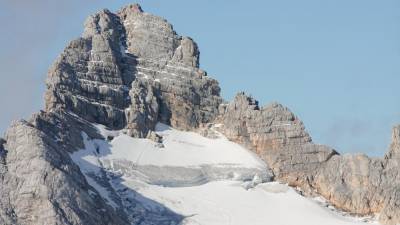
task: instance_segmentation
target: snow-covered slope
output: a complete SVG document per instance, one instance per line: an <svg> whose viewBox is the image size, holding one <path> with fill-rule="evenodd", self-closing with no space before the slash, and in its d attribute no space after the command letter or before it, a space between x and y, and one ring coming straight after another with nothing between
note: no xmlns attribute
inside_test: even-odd
<svg viewBox="0 0 400 225"><path fill-rule="evenodd" d="M113 137L111 141L101 140L89 140L86 134L82 134L85 140L85 148L71 155L72 159L77 163L92 187L96 189L109 204L115 208L122 208L132 219L132 224L164 224L241 225L248 224L252 225L265 224L280 225L301 224L314 225L327 224L337 225L366 224L359 219L343 216L327 207L323 207L320 202L303 197L291 188L283 184L271 182L272 174L264 163L251 152L228 140L219 133L215 139L206 138L196 133L179 131L162 124L157 124L157 133L164 138L162 145L147 139L132 138L120 132L111 132L100 126L96 126L105 138Z"/></svg>
<svg viewBox="0 0 400 225"><path fill-rule="evenodd" d="M151 141L147 139L135 139L125 135L118 135L111 143L111 155L107 158L114 159L119 159L124 158L130 161L135 162L139 165L169 166L180 167L191 167L205 165L213 165L220 166L224 165L234 167L254 168L262 170L266 169L266 165L257 156L252 154L247 150L223 137L212 139L206 138L196 133L190 132L184 132L173 129L163 124L159 123L156 127L157 133L163 137L163 147L158 147Z"/></svg>

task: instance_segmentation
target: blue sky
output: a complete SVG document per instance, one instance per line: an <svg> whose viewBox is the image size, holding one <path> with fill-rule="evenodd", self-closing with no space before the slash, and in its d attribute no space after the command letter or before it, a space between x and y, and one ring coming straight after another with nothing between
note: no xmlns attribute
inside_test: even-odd
<svg viewBox="0 0 400 225"><path fill-rule="evenodd" d="M200 66L220 82L223 96L229 100L239 91L245 91L257 98L263 105L275 100L287 106L302 119L315 142L332 146L341 152L364 152L370 155L381 156L386 152L390 139L391 127L400 121L400 62L400 0L347 0L325 1L316 0L250 1L162 1L138 1L145 11L164 17L172 23L179 34L193 37L198 44L201 52ZM13 0L2 0L0 4L0 18L2 30L0 37L0 132L3 133L12 120L27 116L43 107L44 80L48 68L67 43L81 34L84 20L90 14L102 8L116 10L133 1L79 0L64 1L44 0L31 1Z"/></svg>

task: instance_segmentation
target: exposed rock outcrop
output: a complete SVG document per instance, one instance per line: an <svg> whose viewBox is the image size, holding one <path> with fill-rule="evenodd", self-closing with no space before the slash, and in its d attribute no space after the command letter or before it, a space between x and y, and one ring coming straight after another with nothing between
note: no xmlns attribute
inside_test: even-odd
<svg viewBox="0 0 400 225"><path fill-rule="evenodd" d="M253 149L260 157L264 159L273 170L278 180L283 180L294 186L301 186L307 190L311 190L312 181L317 170L334 155L338 154L334 150L326 146L318 145L312 143L310 135L306 132L303 123L287 108L277 103L273 103L265 107L260 108L257 101L243 93L239 93L231 103L225 106L220 121L223 125L220 130L230 139L236 142L241 143L250 149Z"/></svg>
<svg viewBox="0 0 400 225"><path fill-rule="evenodd" d="M227 105L222 106L222 115L218 118L218 122L223 123L219 130L232 140L242 144L253 150L270 165L275 174L276 179L287 183L292 186L299 187L308 195L320 194L338 208L359 215L367 215L380 214L379 218L382 223L391 225L399 223L400 209L400 183L398 179L400 174L400 134L398 126L393 129L392 142L389 152L384 159L369 158L365 155L340 155L334 150L326 146L314 144L306 131L302 122L291 112L280 104L274 103L265 107L259 107L258 102L243 93L239 93L232 102Z"/></svg>
<svg viewBox="0 0 400 225"><path fill-rule="evenodd" d="M148 83L150 82L146 80L142 80L136 79L132 84L132 88L130 92L131 105L126 111L127 120L127 124L126 128L128 129L129 135L139 137L146 137L149 133L155 126L158 121L158 114L160 106L157 100L153 86Z"/></svg>
<svg viewBox="0 0 400 225"><path fill-rule="evenodd" d="M392 131L392 135L391 139L392 141L390 146L389 151L386 155L385 158L389 160L392 159L400 159L400 125L396 125L398 126L393 127Z"/></svg>
<svg viewBox="0 0 400 225"><path fill-rule="evenodd" d="M91 127L84 128L84 124L65 114L41 113L36 115L29 121L17 121L7 130L5 149L7 153L4 158L6 169L2 170L0 206L5 212L0 214L1 224L19 224L23 225L40 224L102 224L106 225L117 224L129 224L124 214L107 205L96 190L89 185L77 166L72 161L68 153L79 147L81 139L74 139L83 130L90 132Z"/></svg>
<svg viewBox="0 0 400 225"><path fill-rule="evenodd" d="M159 120L182 129L192 129L203 123L211 122L218 114L218 106L221 102L220 91L217 81L206 76L205 72L199 69L199 52L196 44L190 38L178 36L170 24L162 18L143 12L139 5L131 5L124 8L117 14L104 10L88 18L86 22L83 37L73 41L69 44L50 70L47 82L48 90L46 96L46 111L52 111L58 109L68 110L89 121L104 124L114 129L131 128L130 134L141 137L146 137L149 130L154 129L155 121Z"/></svg>

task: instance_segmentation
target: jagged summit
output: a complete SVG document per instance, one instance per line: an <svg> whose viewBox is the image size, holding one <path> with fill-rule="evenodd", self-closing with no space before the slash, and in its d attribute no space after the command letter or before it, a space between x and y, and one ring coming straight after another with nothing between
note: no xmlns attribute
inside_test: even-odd
<svg viewBox="0 0 400 225"><path fill-rule="evenodd" d="M390 158L388 159L395 158L400 158L400 125L396 125L398 126L393 127L392 131L392 135L391 139L392 141L390 146L389 151L386 156L386 158Z"/></svg>
<svg viewBox="0 0 400 225"><path fill-rule="evenodd" d="M170 24L162 18L143 12L138 4L134 4L124 8L115 14L105 9L89 17L85 23L85 30L81 38L73 41L67 47L50 70L47 81L46 110L51 111L60 108L68 110L92 122L103 124L114 129L128 128L132 136L146 137L149 130L153 130L156 122L161 121L183 129L190 129L204 123L211 122L216 116L218 112L218 106L221 102L220 91L217 81L206 76L205 72L199 68L199 52L196 44L192 39L177 35Z"/></svg>
<svg viewBox="0 0 400 225"><path fill-rule="evenodd" d="M84 225L172 224L179 223L185 218L148 199L153 208L143 204L144 197L124 186L120 176L141 177L147 182L153 182L154 176L166 183L189 177L195 184L205 182L209 179L236 179L237 172L246 173L244 179L248 188L271 179L299 188L305 196L322 196L338 209L364 216L379 214L379 220L386 225L400 224L400 163L399 159L400 127L394 127L391 148L384 159L369 158L364 155L340 155L330 147L313 143L302 121L286 107L276 102L261 108L256 100L244 93L239 93L232 102L225 104L220 94L220 88L217 81L209 77L199 66L200 53L197 45L191 38L178 35L165 19L143 12L139 4L132 4L115 13L103 9L86 20L82 37L70 42L52 66L48 72L45 110L33 115L31 119L14 122L8 130L4 139L0 139L0 224L11 225L61 224ZM173 148L176 144L194 154L195 160L200 148L214 153L222 163L227 158L211 146L231 146L247 154L239 144L256 153L264 162L257 170L262 176L254 176L251 181L247 173L254 175L254 168L249 169L215 168L222 165L199 165L189 168L162 167L153 163L144 167L138 163L144 151L149 149L166 161L185 165L186 152L181 150L182 157L168 155L168 151L161 151L164 141ZM110 162L108 154L127 143L136 143L142 151L135 150L139 158L127 162L125 158ZM189 143L185 135L173 137L183 130L201 133L210 138ZM96 158L95 165L81 163L84 158L91 160ZM173 171L180 177L173 177L165 171ZM214 158L207 155L207 162L213 162ZM158 161L148 157L149 162Z"/></svg>
<svg viewBox="0 0 400 225"><path fill-rule="evenodd" d="M131 4L123 8L122 10L126 10L128 9L132 11L137 13L141 13L143 12L142 7L137 3L133 3L135 4Z"/></svg>

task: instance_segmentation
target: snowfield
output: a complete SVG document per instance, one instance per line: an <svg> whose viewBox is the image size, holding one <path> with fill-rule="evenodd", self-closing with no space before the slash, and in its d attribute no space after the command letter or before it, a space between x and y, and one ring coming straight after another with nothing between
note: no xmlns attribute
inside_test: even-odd
<svg viewBox="0 0 400 225"><path fill-rule="evenodd" d="M137 189L140 193L156 201L161 202L170 209L187 217L182 224L195 225L199 224L206 225L264 225L268 224L275 225L343 225L366 224L353 218L346 217L322 207L314 201L303 197L293 190L285 185L273 182L260 184L253 188L248 190L242 188L240 182L232 181L215 181L203 185L190 187L176 188L168 188L157 186L148 186Z"/></svg>
<svg viewBox="0 0 400 225"><path fill-rule="evenodd" d="M110 159L124 159L135 162L139 165L170 166L185 167L189 167L205 165L218 165L222 166L225 164L237 167L256 168L263 170L267 168L264 162L255 155L247 150L223 137L216 139L212 139L206 138L196 133L178 131L159 123L156 127L157 133L163 137L163 148L155 148L154 142L147 139L135 139L125 135L119 135L110 143L112 144Z"/></svg>
<svg viewBox="0 0 400 225"><path fill-rule="evenodd" d="M122 210L130 217L132 224L211 225L335 225L379 224L375 222L364 222L362 218L344 216L321 202L303 197L287 185L271 182L272 174L265 163L250 151L228 140L220 134L214 139L206 138L196 133L179 131L162 124L157 124L156 132L163 137L162 145L147 139L132 138L118 131L109 131L101 125L95 125L106 140L90 140L86 134L82 133L86 148L72 154L71 157L80 168L90 184L103 198L110 205L116 209ZM112 135L112 141L105 141Z"/></svg>

